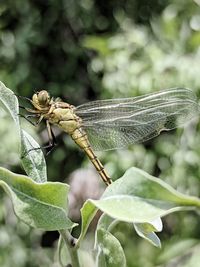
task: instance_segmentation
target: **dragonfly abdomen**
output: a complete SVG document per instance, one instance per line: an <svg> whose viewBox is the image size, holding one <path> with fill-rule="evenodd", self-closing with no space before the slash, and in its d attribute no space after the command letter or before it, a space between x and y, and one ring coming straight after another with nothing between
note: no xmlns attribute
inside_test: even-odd
<svg viewBox="0 0 200 267"><path fill-rule="evenodd" d="M81 128L77 128L71 135L72 138L79 147L84 150L84 151L87 155L91 161L98 172L102 179L105 183L107 185L111 184L111 180L109 176L107 174L102 164L93 151L88 140L86 132Z"/></svg>

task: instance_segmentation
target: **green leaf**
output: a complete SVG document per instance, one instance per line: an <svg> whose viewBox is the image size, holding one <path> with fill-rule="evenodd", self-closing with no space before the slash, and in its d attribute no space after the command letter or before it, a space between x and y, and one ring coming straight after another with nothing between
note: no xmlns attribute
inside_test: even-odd
<svg viewBox="0 0 200 267"><path fill-rule="evenodd" d="M30 179L29 177L15 174L5 169L0 167L0 184L4 190L8 193L12 201L13 207L16 214L19 218L29 225L36 228L41 228L47 230L51 230L70 229L76 225L70 221L67 215L68 211L68 204L67 200L69 188L68 185L56 182L37 183Z"/></svg>
<svg viewBox="0 0 200 267"><path fill-rule="evenodd" d="M46 182L47 180L47 175L46 164L44 156L42 151L39 145L27 132L22 129L21 132L21 146L22 164L24 168L24 169L30 178L39 183Z"/></svg>
<svg viewBox="0 0 200 267"><path fill-rule="evenodd" d="M88 227L90 223L94 217L97 211L97 208L91 203L87 201L86 201L81 209L81 219L82 217L81 231L80 235L76 243L76 246L79 246L80 243L84 237L87 231Z"/></svg>
<svg viewBox="0 0 200 267"><path fill-rule="evenodd" d="M148 233L146 227L152 225L151 222L170 213L181 210L200 208L200 199L195 197L190 197L180 193L161 180L152 176L141 170L136 168L129 168L124 175L124 176L113 183L106 189L101 199L97 200L88 199L82 209L82 220L84 224L79 238L82 239L92 218L94 217L95 207L114 219L126 222L135 223L148 223L143 229L136 227L139 231L141 235L147 233L144 237L159 247L159 242L154 235L149 234L157 229L152 228Z"/></svg>
<svg viewBox="0 0 200 267"><path fill-rule="evenodd" d="M108 187L106 189L102 197L102 199L113 196L118 195L126 195L157 201L155 200L162 201L173 204L178 204L186 206L195 206L200 207L200 199L196 197L191 197L184 194L180 193L162 180L158 178L152 176L140 169L133 167L128 169L122 177Z"/></svg>
<svg viewBox="0 0 200 267"><path fill-rule="evenodd" d="M17 98L11 90L9 89L0 81L0 101L6 109L10 114L18 127L19 130L19 116L18 118L19 111L19 107Z"/></svg>
<svg viewBox="0 0 200 267"><path fill-rule="evenodd" d="M166 215L172 212L185 209L190 209L196 207L200 208L200 199L195 197L190 197L180 193L161 180L152 176L141 170L136 168L129 168L121 179L119 179L108 187L100 200L89 200L97 207L110 216L117 219L129 222L140 223L150 222L158 218Z"/></svg>
<svg viewBox="0 0 200 267"><path fill-rule="evenodd" d="M157 219L149 223L136 223L135 222L134 227L136 231L139 236L145 239L155 246L157 247L161 247L161 243L159 238L158 237L155 233L155 232L159 232L162 231L162 222L160 218Z"/></svg>
<svg viewBox="0 0 200 267"><path fill-rule="evenodd" d="M148 223L134 223L133 225L135 229L137 234L141 237L145 239L155 246L157 247L161 247L161 243L159 237L154 233L162 231L162 222L160 218L157 219ZM103 214L100 218L98 222L97 229L103 228L104 229L108 231L112 231L113 229L119 221L119 220L114 219L105 214Z"/></svg>
<svg viewBox="0 0 200 267"><path fill-rule="evenodd" d="M0 101L5 109L10 115L13 119L14 120L19 137L20 140L21 138L21 148L20 146L21 154L21 158L22 164L28 176L29 176L34 180L37 182L44 182L47 180L46 169L46 165L44 157L39 145L30 135L23 130L21 128L19 120L19 105L17 97L15 96L13 92L9 89L1 82L0 83Z"/></svg>
<svg viewBox="0 0 200 267"><path fill-rule="evenodd" d="M96 266L101 267L125 267L126 265L126 261L123 249L122 248L120 243L112 234L102 228L97 230L97 245L96 249L98 250L97 258L97 262Z"/></svg>
<svg viewBox="0 0 200 267"><path fill-rule="evenodd" d="M98 229L102 228L106 230L111 231L114 227L119 221L115 219L112 218L104 213L103 213L100 218L98 222L97 229Z"/></svg>

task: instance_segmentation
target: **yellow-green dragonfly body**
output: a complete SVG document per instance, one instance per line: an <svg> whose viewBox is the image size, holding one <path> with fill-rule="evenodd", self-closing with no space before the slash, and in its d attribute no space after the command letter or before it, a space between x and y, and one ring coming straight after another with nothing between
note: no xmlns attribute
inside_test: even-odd
<svg viewBox="0 0 200 267"><path fill-rule="evenodd" d="M183 88L174 88L155 93L137 97L94 101L76 107L60 100L51 98L47 91L43 90L34 94L31 101L34 109L26 109L30 112L36 114L39 118L38 123L45 118L50 139L52 138L52 133L50 125L54 124L70 135L77 145L84 150L107 186L111 181L99 159L95 155L94 150L107 150L125 147L131 144L146 141L158 135L162 130L171 130L188 121L197 114L199 114L199 107L196 96L191 90Z"/></svg>

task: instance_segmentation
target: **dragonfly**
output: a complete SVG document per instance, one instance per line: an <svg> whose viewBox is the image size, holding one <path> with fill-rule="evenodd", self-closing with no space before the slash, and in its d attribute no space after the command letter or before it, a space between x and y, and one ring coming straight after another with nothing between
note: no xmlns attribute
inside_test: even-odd
<svg viewBox="0 0 200 267"><path fill-rule="evenodd" d="M51 146L55 143L55 138L51 126L56 125L62 130L71 136L75 143L84 151L91 161L102 179L106 185L110 185L112 181L94 151L103 150L109 150L128 147L131 144L144 142L159 135L161 131L166 131L171 130L191 120L195 115L199 114L199 106L196 95L191 90L184 88L174 88L135 97L103 100L93 101L80 105L76 107L57 98L50 97L48 91L42 90L34 93L31 100L32 108L24 108L33 116L38 117L37 124L45 120Z"/></svg>

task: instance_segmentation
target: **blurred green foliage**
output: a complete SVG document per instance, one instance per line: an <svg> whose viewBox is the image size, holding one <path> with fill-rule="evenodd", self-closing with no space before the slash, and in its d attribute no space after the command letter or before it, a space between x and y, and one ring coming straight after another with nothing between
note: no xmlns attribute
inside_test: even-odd
<svg viewBox="0 0 200 267"><path fill-rule="evenodd" d="M200 0L168 0L162 1L158 0L148 1L130 0L122 1L78 0L21 1L1 0L0 5L0 80L18 94L29 97L33 94L34 90L45 88L54 96L59 96L72 104L77 105L90 100L134 96L143 94L171 87L190 87L200 98L200 71L199 67L200 57ZM121 150L98 154L112 177L116 179L129 167L136 166L150 173L161 177L180 191L193 195L199 195L200 169L199 165L200 159L199 125L198 118L185 128L165 134L144 144L136 144L128 150ZM166 217L164 224L164 230L160 235L163 245L161 250L156 249L140 238L136 236L132 226L121 224L117 227L115 233L122 243L126 254L128 267L172 266L175 262L176 266L197 266L195 261L189 265L189 257L186 253L195 254L199 249L193 240L200 240L200 233L198 225L199 219L195 212L183 212ZM13 212L7 204L7 200L1 193L0 218L0 265L6 267L12 266L14 258L16 266L52 266L52 249L41 248L42 232L33 231L12 220L8 220ZM56 130L55 132L59 145L47 158L49 180L64 180L73 171L81 167L86 168L91 165L68 137ZM22 172L17 154L17 142L12 126L1 111L0 116L1 123L0 134L1 139L0 154L0 163L10 169ZM49 142L42 126L40 129L41 143ZM32 134L35 130L27 123L25 127ZM176 249L185 242L179 251ZM91 242L87 247L92 247ZM17 256L20 262L16 262Z"/></svg>

